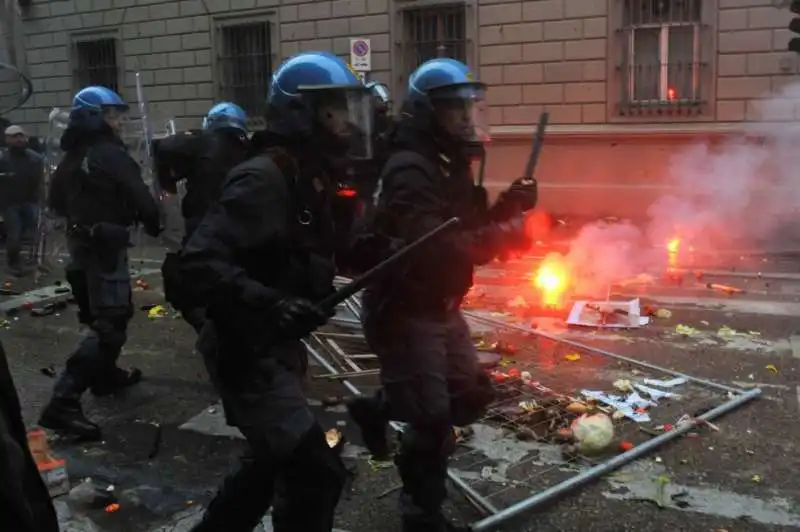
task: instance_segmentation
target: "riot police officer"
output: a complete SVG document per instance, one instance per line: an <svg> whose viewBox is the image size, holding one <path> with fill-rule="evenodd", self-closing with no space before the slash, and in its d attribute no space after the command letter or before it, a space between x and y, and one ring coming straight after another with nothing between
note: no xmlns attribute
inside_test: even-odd
<svg viewBox="0 0 800 532"><path fill-rule="evenodd" d="M222 399L228 422L242 430L251 452L238 471L227 478L195 531L251 531L271 505L274 492L273 526L276 532L329 532L346 473L338 453L327 444L324 432L307 405L301 385L307 363L306 353L300 340L324 322L332 311L318 308L312 303L330 294L335 273L330 204L335 190L329 172L330 159L343 156L369 157L372 115L370 93L341 59L331 54L311 51L289 58L274 72L269 90L267 125L270 140L260 153L230 171L218 199L186 244L181 255L181 273L207 304L207 320L203 332L213 326L218 337L216 356L205 359Z"/></svg>
<svg viewBox="0 0 800 532"><path fill-rule="evenodd" d="M390 272L366 290L363 297L363 325L368 342L380 359L383 388L379 397L356 400L349 405L351 414L362 430L365 442L374 454L387 454L386 419L396 419L407 423L395 461L402 481L401 510L404 531L418 532L455 530L442 515L448 457L455 449L453 427L474 423L494 397L491 381L479 367L470 332L459 307L471 284L475 266L488 262L507 249L526 249L530 244L524 233L523 213L536 205L536 183L520 179L490 208L474 198L485 198L485 192L474 184L469 161L476 142L484 140L488 133L484 112L485 86L476 80L466 64L443 58L426 62L410 76L407 95L393 140L391 151L378 183L372 231L389 239L410 242L454 215L463 220L460 229L444 235L406 267Z"/></svg>
<svg viewBox="0 0 800 532"><path fill-rule="evenodd" d="M79 398L88 387L96 395L107 395L139 382L142 372L123 370L116 365L127 336L127 325L133 314L127 249L130 245L130 227L141 222L148 235L157 236L160 231L159 207L142 179L139 166L127 151L121 137L124 115L129 108L118 94L106 87L90 86L79 91L74 97L68 125L60 141L65 155L51 178L49 204L54 211L67 219L67 234L73 280L78 276L89 305L91 318L90 329L67 361L66 368L55 384L52 399L43 411L39 422L43 427L67 433L83 439L100 439L100 428L84 417Z"/></svg>
<svg viewBox="0 0 800 532"><path fill-rule="evenodd" d="M221 102L212 107L203 120L203 131L198 135L176 135L155 141L153 150L156 170L162 189L172 194L177 194L177 184L185 179L186 192L181 202L181 209L185 229L182 244L186 242L199 224L209 207L218 197L221 186L227 173L247 158L249 151L246 113L238 105L228 102ZM178 254L170 252L166 257L162 269L165 297L181 314L184 319L199 333L202 328L205 312L204 308L193 301L191 289L182 285L179 273Z"/></svg>

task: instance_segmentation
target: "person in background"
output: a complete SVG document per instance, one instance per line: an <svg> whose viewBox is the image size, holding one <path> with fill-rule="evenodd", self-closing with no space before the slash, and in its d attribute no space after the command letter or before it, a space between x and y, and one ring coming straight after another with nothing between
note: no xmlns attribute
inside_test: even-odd
<svg viewBox="0 0 800 532"><path fill-rule="evenodd" d="M8 270L14 275L21 275L23 271L20 257L24 240L32 238L37 225L44 166L43 157L29 148L27 135L20 126L12 125L5 129L4 135L7 148L0 155L0 203L5 226Z"/></svg>

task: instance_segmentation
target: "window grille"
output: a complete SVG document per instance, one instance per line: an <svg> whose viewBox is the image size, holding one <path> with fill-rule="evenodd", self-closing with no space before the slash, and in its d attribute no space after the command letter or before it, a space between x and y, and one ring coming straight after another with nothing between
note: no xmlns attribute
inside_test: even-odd
<svg viewBox="0 0 800 532"><path fill-rule="evenodd" d="M703 102L701 76L705 65L701 61L701 0L624 0L621 33L623 55L621 69L622 78L621 111L633 110L676 108L695 108Z"/></svg>
<svg viewBox="0 0 800 532"><path fill-rule="evenodd" d="M253 22L221 26L219 33L218 65L219 95L222 100L233 102L242 107L250 116L264 116L267 94L272 71L271 22Z"/></svg>
<svg viewBox="0 0 800 532"><path fill-rule="evenodd" d="M98 39L75 42L75 52L78 66L75 70L75 79L79 88L91 85L98 85L106 87L119 93L119 70L117 62L117 41L113 38Z"/></svg>
<svg viewBox="0 0 800 532"><path fill-rule="evenodd" d="M448 57L467 63L466 15L464 6L438 6L407 10L403 11L404 53L404 80L413 70L426 61L438 57Z"/></svg>

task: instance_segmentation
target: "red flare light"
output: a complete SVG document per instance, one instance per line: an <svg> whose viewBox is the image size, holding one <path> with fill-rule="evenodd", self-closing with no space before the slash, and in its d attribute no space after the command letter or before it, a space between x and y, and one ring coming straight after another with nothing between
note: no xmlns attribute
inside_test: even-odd
<svg viewBox="0 0 800 532"><path fill-rule="evenodd" d="M560 255L552 254L546 257L537 271L533 279L533 283L540 293L542 307L558 309L562 307L564 303L564 296L569 284L569 272Z"/></svg>
<svg viewBox="0 0 800 532"><path fill-rule="evenodd" d="M340 187L337 191L336 195L339 197L348 198L352 198L357 196L357 192L355 189L347 187Z"/></svg>

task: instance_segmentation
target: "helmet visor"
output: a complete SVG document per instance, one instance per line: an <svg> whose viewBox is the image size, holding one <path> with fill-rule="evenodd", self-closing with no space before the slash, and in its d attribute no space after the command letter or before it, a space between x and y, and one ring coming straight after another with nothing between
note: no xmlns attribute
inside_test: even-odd
<svg viewBox="0 0 800 532"><path fill-rule="evenodd" d="M370 159L372 155L372 139L374 127L374 102L372 94L365 86L349 86L347 87L320 87L302 91L304 98L308 97L314 113L315 123L323 130L324 136L331 140L336 152L354 159Z"/></svg>
<svg viewBox="0 0 800 532"><path fill-rule="evenodd" d="M456 140L467 143L484 142L490 141L488 115L488 107L486 103L486 93L484 85L476 84L453 86L435 89L430 92L430 97L436 122L445 134Z"/></svg>

